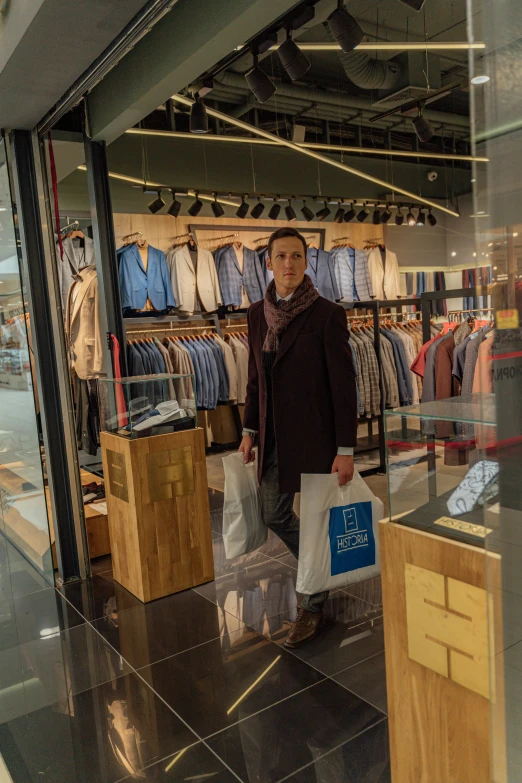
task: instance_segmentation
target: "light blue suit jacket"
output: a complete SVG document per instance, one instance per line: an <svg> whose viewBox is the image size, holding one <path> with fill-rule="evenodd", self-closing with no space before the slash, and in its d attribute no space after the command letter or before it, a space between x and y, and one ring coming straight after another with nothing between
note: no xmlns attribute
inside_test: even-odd
<svg viewBox="0 0 522 783"><path fill-rule="evenodd" d="M124 310L143 310L148 297L156 310L163 311L176 306L165 255L162 251L150 246L148 248L148 260L147 271L144 267L137 246L134 244L119 250L117 254L119 269L119 278L122 306Z"/></svg>

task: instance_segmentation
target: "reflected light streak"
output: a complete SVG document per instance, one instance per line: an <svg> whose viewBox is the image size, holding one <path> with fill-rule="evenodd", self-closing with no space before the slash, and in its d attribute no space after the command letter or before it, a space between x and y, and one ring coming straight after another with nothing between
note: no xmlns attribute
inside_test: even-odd
<svg viewBox="0 0 522 783"><path fill-rule="evenodd" d="M265 670L244 692L235 703L231 706L227 712L227 715L230 715L235 708L239 705L254 688L268 673L275 665L281 658L281 654L274 659L274 660Z"/></svg>

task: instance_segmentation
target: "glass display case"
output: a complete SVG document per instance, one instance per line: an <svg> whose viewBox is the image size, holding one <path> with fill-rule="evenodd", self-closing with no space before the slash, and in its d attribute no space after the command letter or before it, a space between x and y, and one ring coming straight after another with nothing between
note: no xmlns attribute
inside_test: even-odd
<svg viewBox="0 0 522 783"><path fill-rule="evenodd" d="M498 484L499 466L497 455L495 394L476 393L444 400L425 403L385 412L389 513L392 521L483 547L488 533L495 527L494 520L499 508L498 498L499 488Z"/></svg>
<svg viewBox="0 0 522 783"><path fill-rule="evenodd" d="M197 411L195 401L195 384L193 375L154 374L154 375L129 377L117 379L100 379L99 394L100 430L129 438L138 438L197 428Z"/></svg>

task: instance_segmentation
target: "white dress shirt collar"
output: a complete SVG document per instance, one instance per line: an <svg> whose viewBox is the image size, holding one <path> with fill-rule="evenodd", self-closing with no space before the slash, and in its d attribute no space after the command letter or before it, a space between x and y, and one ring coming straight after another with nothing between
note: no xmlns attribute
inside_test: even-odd
<svg viewBox="0 0 522 783"><path fill-rule="evenodd" d="M289 301L293 294L293 292L286 297L282 297L276 292L276 299L278 303L281 300L285 301Z"/></svg>

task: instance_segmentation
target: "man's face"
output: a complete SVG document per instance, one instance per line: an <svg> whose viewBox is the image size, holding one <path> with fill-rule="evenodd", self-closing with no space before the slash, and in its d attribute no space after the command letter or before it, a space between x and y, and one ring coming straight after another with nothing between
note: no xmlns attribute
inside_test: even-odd
<svg viewBox="0 0 522 783"><path fill-rule="evenodd" d="M295 289L302 283L308 263L304 250L303 243L296 237L286 237L275 240L272 246L271 257L267 259L267 265L268 269L273 271L275 282L280 288Z"/></svg>

